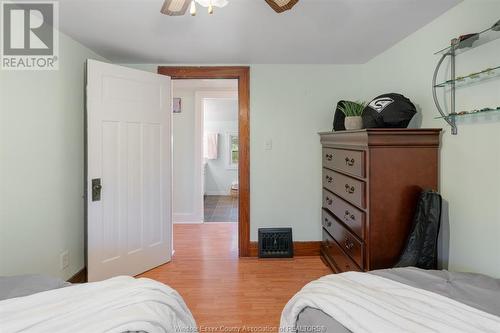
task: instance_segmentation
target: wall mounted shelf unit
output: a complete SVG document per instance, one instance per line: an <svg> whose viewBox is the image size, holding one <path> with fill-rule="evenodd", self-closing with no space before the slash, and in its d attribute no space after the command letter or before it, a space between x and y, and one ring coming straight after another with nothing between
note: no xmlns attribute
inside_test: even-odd
<svg viewBox="0 0 500 333"><path fill-rule="evenodd" d="M435 55L441 55L433 75L432 88L434 102L440 114L436 119L443 119L451 126L452 134L456 135L458 131L456 123L456 119L460 117L480 115L486 112L500 112L498 108L475 110L464 113L456 113L456 88L460 86L476 83L496 77L500 76L500 66L486 69L463 77L456 77L456 66L455 57L460 54L500 38L500 20L491 27L478 33L452 39L449 47L447 47L435 53ZM440 104L437 94L437 88L450 88L450 112L446 114ZM437 82L438 73L446 57L450 57L450 79L440 83Z"/></svg>

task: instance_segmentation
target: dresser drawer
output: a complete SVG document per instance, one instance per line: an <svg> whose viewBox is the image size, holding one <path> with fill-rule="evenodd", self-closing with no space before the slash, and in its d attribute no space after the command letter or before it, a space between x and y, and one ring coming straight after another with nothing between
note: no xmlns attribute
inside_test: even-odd
<svg viewBox="0 0 500 333"><path fill-rule="evenodd" d="M327 168L339 170L356 176L363 177L365 176L365 160L363 151L356 151L339 149L327 148L323 148L323 166Z"/></svg>
<svg viewBox="0 0 500 333"><path fill-rule="evenodd" d="M361 269L342 251L340 247L332 237L323 229L323 236L322 251L334 265L336 270L339 272L354 271L361 271Z"/></svg>
<svg viewBox="0 0 500 333"><path fill-rule="evenodd" d="M348 255L362 268L363 260L362 250L363 246L362 243L343 226L331 215L325 210L323 210L322 219L323 226L337 242Z"/></svg>
<svg viewBox="0 0 500 333"><path fill-rule="evenodd" d="M327 209L334 214L337 218L343 222L357 235L362 239L364 239L364 235L365 213L346 202L330 192L324 189L323 190L323 207Z"/></svg>
<svg viewBox="0 0 500 333"><path fill-rule="evenodd" d="M361 207L365 208L365 184L364 182L341 174L327 169L323 168L323 185L324 187L350 202Z"/></svg>

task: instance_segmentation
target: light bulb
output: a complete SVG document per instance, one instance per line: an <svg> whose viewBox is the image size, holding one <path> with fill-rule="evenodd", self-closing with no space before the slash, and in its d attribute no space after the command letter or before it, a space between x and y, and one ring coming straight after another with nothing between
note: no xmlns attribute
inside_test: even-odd
<svg viewBox="0 0 500 333"><path fill-rule="evenodd" d="M191 3L190 8L190 12L191 16L195 16L196 14L196 7L195 0L192 0Z"/></svg>
<svg viewBox="0 0 500 333"><path fill-rule="evenodd" d="M208 8L208 12L209 14L213 14L213 7L211 3Z"/></svg>

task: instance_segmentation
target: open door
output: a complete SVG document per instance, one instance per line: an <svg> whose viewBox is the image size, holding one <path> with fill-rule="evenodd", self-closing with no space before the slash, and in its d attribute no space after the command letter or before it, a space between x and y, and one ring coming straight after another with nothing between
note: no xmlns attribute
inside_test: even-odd
<svg viewBox="0 0 500 333"><path fill-rule="evenodd" d="M91 60L87 61L87 100L86 171L87 193L86 197L87 211L87 259L88 281L96 281L119 275L135 275L170 261L172 252L172 208L171 125L171 82L170 77Z"/></svg>

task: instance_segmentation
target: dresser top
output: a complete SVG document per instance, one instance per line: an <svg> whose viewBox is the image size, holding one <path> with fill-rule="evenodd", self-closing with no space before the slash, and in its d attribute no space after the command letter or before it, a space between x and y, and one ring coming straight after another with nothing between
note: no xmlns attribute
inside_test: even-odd
<svg viewBox="0 0 500 333"><path fill-rule="evenodd" d="M328 132L320 132L321 142L324 145L339 145L372 147L373 146L393 146L397 147L406 146L416 146L421 147L425 146L432 147L439 147L441 129L437 128L407 129L397 128L375 128L367 129L346 131Z"/></svg>

